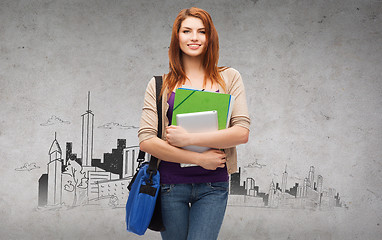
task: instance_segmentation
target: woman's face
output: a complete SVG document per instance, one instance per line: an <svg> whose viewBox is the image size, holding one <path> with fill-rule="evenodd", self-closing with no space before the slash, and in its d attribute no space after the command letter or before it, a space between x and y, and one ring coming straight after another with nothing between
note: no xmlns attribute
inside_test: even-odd
<svg viewBox="0 0 382 240"><path fill-rule="evenodd" d="M179 42L180 48L184 54L193 57L197 57L202 54L205 47L206 42L205 27L201 19L193 17L187 17L181 24L179 31Z"/></svg>

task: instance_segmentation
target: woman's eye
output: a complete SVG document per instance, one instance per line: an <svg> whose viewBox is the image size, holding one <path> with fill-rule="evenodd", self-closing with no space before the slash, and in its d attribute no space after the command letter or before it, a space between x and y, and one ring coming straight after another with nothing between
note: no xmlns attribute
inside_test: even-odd
<svg viewBox="0 0 382 240"><path fill-rule="evenodd" d="M187 30L184 30L183 33L189 33L191 31Z"/></svg>
<svg viewBox="0 0 382 240"><path fill-rule="evenodd" d="M205 34L207 32L203 31L200 31L200 33Z"/></svg>

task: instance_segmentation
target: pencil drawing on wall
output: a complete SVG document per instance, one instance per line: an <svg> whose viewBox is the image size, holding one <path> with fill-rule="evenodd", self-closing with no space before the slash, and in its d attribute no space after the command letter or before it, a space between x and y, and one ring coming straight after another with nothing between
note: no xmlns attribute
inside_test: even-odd
<svg viewBox="0 0 382 240"><path fill-rule="evenodd" d="M116 139L117 146L108 153L104 153L102 159L94 158L94 141L99 140L94 138L95 125L95 115L90 108L90 92L88 92L88 103L87 110L81 116L81 154L73 153L73 142L66 142L64 151L59 140L59 135L55 132L48 152L47 163L47 172L38 179L38 210L65 209L81 206L91 206L91 205L114 208L124 207L128 197L128 191L127 187L133 176L138 165L136 161L139 151L139 146L126 146L126 139ZM248 177L244 180L240 169L253 168L263 168L267 165L259 163L257 159L252 163L240 168L238 173L234 173L230 177L229 199L228 206L234 206L272 208L310 209L332 209L336 207L347 207L341 200L338 192L326 183L322 175L315 176L315 167L311 166L302 182L296 182L293 187L288 189L288 176L287 167L282 175L281 184L275 179L271 181L267 192L261 192L254 177ZM104 129L118 128L123 129L138 128L112 122L97 127ZM69 124L71 123L53 115L48 121L39 125L46 126L58 123ZM39 167L34 163L26 164L14 170L21 171L30 171Z"/></svg>

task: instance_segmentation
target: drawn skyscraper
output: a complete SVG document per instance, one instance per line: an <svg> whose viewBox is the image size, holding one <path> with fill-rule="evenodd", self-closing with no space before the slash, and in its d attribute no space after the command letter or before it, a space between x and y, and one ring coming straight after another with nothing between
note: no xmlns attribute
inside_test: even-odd
<svg viewBox="0 0 382 240"><path fill-rule="evenodd" d="M255 187L255 180L252 178L247 178L246 181L246 186L245 184L246 190L247 190L246 195L252 196L256 196Z"/></svg>
<svg viewBox="0 0 382 240"><path fill-rule="evenodd" d="M39 187L38 202L38 206L40 207L48 205L47 204L48 192L48 174L43 174L40 178L38 182L39 182Z"/></svg>
<svg viewBox="0 0 382 240"><path fill-rule="evenodd" d="M309 183L309 179L307 178L305 178L303 184L303 186L302 197L306 197L307 195Z"/></svg>
<svg viewBox="0 0 382 240"><path fill-rule="evenodd" d="M90 109L90 92L88 92L88 108L85 114L82 115L82 147L81 154L82 162L82 166L91 166L93 154L93 135L94 119L94 115Z"/></svg>
<svg viewBox="0 0 382 240"><path fill-rule="evenodd" d="M314 187L314 166L311 166L310 168L308 180L309 180L308 186L312 187L313 189Z"/></svg>
<svg viewBox="0 0 382 240"><path fill-rule="evenodd" d="M139 152L139 146L132 146L123 149L123 168L122 177L124 178L131 177L134 175L138 164L137 164L136 160L138 156ZM147 155L149 154L146 154L146 158L147 160Z"/></svg>
<svg viewBox="0 0 382 240"><path fill-rule="evenodd" d="M239 171L240 172L231 174L230 179L230 189L229 194L234 195L245 195L246 193L246 191L245 186L241 186L240 178L241 176L241 169L239 166Z"/></svg>
<svg viewBox="0 0 382 240"><path fill-rule="evenodd" d="M269 193L268 202L268 206L272 207L273 205L274 207L275 189L275 185L273 179L270 185Z"/></svg>
<svg viewBox="0 0 382 240"><path fill-rule="evenodd" d="M55 138L49 150L50 160L48 164L48 182L47 201L47 205L53 205L60 204L62 195L61 196L62 180L62 165L63 161L62 156L62 152L59 144L56 138L56 134L55 133Z"/></svg>
<svg viewBox="0 0 382 240"><path fill-rule="evenodd" d="M281 190L284 194L285 193L287 182L287 177L288 175L286 170L287 166L285 168L285 172L283 173L282 178Z"/></svg>
<svg viewBox="0 0 382 240"><path fill-rule="evenodd" d="M321 194L323 190L323 177L320 175L318 175L317 180L317 192Z"/></svg>

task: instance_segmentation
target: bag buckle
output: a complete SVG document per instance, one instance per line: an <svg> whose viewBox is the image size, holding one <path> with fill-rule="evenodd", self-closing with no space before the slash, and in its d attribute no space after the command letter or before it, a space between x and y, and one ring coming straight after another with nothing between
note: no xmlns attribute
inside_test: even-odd
<svg viewBox="0 0 382 240"><path fill-rule="evenodd" d="M147 170L149 174L149 178L145 181L147 185L151 185L149 186L153 185L153 175L155 174L154 171L150 170Z"/></svg>

